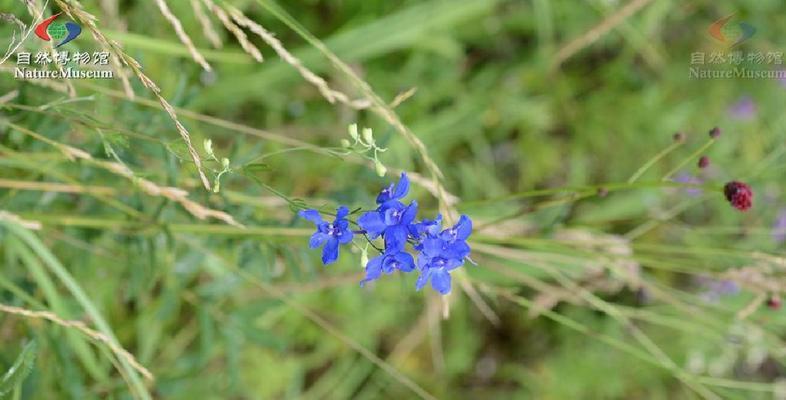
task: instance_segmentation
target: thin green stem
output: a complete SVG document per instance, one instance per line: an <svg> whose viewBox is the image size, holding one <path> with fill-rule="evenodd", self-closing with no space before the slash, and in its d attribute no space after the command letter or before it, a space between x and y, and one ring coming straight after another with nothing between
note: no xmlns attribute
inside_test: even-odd
<svg viewBox="0 0 786 400"><path fill-rule="evenodd" d="M667 181L675 174L690 162L703 153L713 145L715 141L714 139L710 139L709 141L692 153L686 158L680 162L677 166L668 172L662 179L662 181Z"/></svg>
<svg viewBox="0 0 786 400"><path fill-rule="evenodd" d="M681 146L685 142L681 141L675 141L654 156L639 168L627 181L627 183L633 183L641 177L646 171L663 158L667 155Z"/></svg>

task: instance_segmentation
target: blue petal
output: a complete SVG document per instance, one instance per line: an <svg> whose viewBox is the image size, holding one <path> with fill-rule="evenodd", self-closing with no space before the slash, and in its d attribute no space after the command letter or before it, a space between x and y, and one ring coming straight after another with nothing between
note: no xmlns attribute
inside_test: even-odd
<svg viewBox="0 0 786 400"><path fill-rule="evenodd" d="M361 228L367 232L372 239L378 237L385 230L386 226L383 221L379 213L375 211L364 213L358 220L358 224Z"/></svg>
<svg viewBox="0 0 786 400"><path fill-rule="evenodd" d="M456 236L458 240L466 240L470 235L472 231L472 222L470 218L465 215L461 215L460 219L454 228L457 232L457 236Z"/></svg>
<svg viewBox="0 0 786 400"><path fill-rule="evenodd" d="M396 199L400 199L406 196L409 190L410 184L408 177L405 172L402 172L399 182L396 184L394 194L393 192L392 198Z"/></svg>
<svg viewBox="0 0 786 400"><path fill-rule="evenodd" d="M427 269L421 273L416 282L416 290L421 290L426 284L431 276L432 272L432 270L431 269Z"/></svg>
<svg viewBox="0 0 786 400"><path fill-rule="evenodd" d="M455 269L463 265L465 260L461 259L448 259L447 264L445 268L448 271Z"/></svg>
<svg viewBox="0 0 786 400"><path fill-rule="evenodd" d="M303 218L307 220L312 222L317 225L318 225L324 222L323 221L318 211L313 209L306 209L308 210L303 210L299 211L298 215Z"/></svg>
<svg viewBox="0 0 786 400"><path fill-rule="evenodd" d="M336 261L338 257L338 251L339 243L337 239L331 236L326 242L324 248L323 247L322 260L323 264L327 265Z"/></svg>
<svg viewBox="0 0 786 400"><path fill-rule="evenodd" d="M417 259L417 265L418 269L423 270L427 269L428 265L430 264L431 258L424 254L420 254Z"/></svg>
<svg viewBox="0 0 786 400"><path fill-rule="evenodd" d="M348 229L349 225L349 221L348 221L345 219L340 219L342 220L337 220L334 222L334 226L338 228L340 230L344 230Z"/></svg>
<svg viewBox="0 0 786 400"><path fill-rule="evenodd" d="M437 269L432 271L431 284L432 288L436 290L440 293L444 295L449 293L451 289L451 278L449 273L443 269Z"/></svg>
<svg viewBox="0 0 786 400"><path fill-rule="evenodd" d="M346 244L352 241L354 235L352 231L348 229L344 229L340 231L340 235L337 236L338 239L340 244Z"/></svg>
<svg viewBox="0 0 786 400"><path fill-rule="evenodd" d="M349 213L349 209L345 206L341 206L337 208L337 210L336 221L344 219Z"/></svg>
<svg viewBox="0 0 786 400"><path fill-rule="evenodd" d="M375 280L379 278L381 274L382 260L385 257L381 255L370 260L367 264L365 268L366 272L366 276L360 283L361 287L366 283Z"/></svg>
<svg viewBox="0 0 786 400"><path fill-rule="evenodd" d="M442 215L438 214L436 218L434 220L428 221L428 223L425 228L425 232L430 235L437 235L441 229L442 225Z"/></svg>
<svg viewBox="0 0 786 400"><path fill-rule="evenodd" d="M444 247L444 241L438 238L433 238L429 237L431 238L427 238L422 242L423 248L422 252L431 257L439 256L442 252Z"/></svg>
<svg viewBox="0 0 786 400"><path fill-rule="evenodd" d="M392 208L387 208L384 212L384 223L388 226L390 226L397 225L401 219L394 216L395 212L396 213L401 211L394 207L390 207Z"/></svg>
<svg viewBox="0 0 786 400"><path fill-rule="evenodd" d="M393 265L396 261L392 254L386 254L384 257L382 264L382 269L385 274L390 274L394 272L395 268Z"/></svg>
<svg viewBox="0 0 786 400"><path fill-rule="evenodd" d="M314 233L311 237L309 241L309 247L311 248L315 248L320 246L329 236L319 231Z"/></svg>
<svg viewBox="0 0 786 400"><path fill-rule="evenodd" d="M399 252L393 256L398 262L398 267L400 271L405 272L411 272L415 267L414 262L414 258L409 254L405 252Z"/></svg>
<svg viewBox="0 0 786 400"><path fill-rule="evenodd" d="M417 214L418 208L418 204L416 201L412 201L409 206L405 210L403 215L401 216L400 223L406 225L410 224L415 218Z"/></svg>
<svg viewBox="0 0 786 400"><path fill-rule="evenodd" d="M385 247L385 251L391 253L404 250L406 245L407 233L407 229L403 226L397 226L388 227L385 231L384 235Z"/></svg>
<svg viewBox="0 0 786 400"><path fill-rule="evenodd" d="M393 190L394 185L390 184L388 187L381 190L377 197L376 202L378 204L382 204L390 200L391 200L391 194Z"/></svg>
<svg viewBox="0 0 786 400"><path fill-rule="evenodd" d="M471 250L468 244L462 240L454 242L449 245L446 252L450 254L448 255L453 258L457 258L462 259L470 254Z"/></svg>

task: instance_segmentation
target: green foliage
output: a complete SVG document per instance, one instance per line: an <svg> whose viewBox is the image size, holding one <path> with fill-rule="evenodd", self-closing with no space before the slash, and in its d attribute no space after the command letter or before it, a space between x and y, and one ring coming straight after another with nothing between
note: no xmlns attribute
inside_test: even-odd
<svg viewBox="0 0 786 400"><path fill-rule="evenodd" d="M11 366L0 379L0 398L5 397L15 390L19 390L24 381L34 369L37 349L36 342L31 339L24 347L14 362Z"/></svg>
<svg viewBox="0 0 786 400"><path fill-rule="evenodd" d="M756 35L734 49L745 52L776 51L784 34L781 1L726 2L658 0L619 21L612 17L630 0L526 0L329 1L213 0L218 6L233 5L269 31L305 66L351 100L379 99L369 109L330 101L250 29L244 31L266 60L257 64L211 9L202 8L224 44L214 49L189 1L166 1L213 71L203 71L153 1L81 1L101 31L139 61L190 135L213 190L202 188L188 147L153 94L126 68L135 97L129 99L120 80L71 80L75 97L44 84L13 79L13 56L0 73L0 210L43 225L32 231L0 213L0 302L80 321L128 351L157 378L150 383L106 345L73 329L14 317L0 320L0 360L11 367L0 391L10 393L22 383L37 357L36 369L21 398L312 399L446 398L453 399L594 399L783 398L786 366L783 313L766 307L767 298L786 287L783 246L771 228L785 207L786 89L779 80L689 78L691 53L729 51L706 33L710 23L730 14L757 27ZM414 290L416 274L400 275L359 288L364 261L377 253L363 240L343 250L340 262L323 268L317 251L308 248L309 226L294 213L308 207L331 212L341 203L357 211L403 170L413 173L412 195L427 216L443 212L425 156L380 112L389 109L412 131L444 175L440 182L457 200L454 208L477 221L471 243L475 265L461 272L470 290L455 287L445 320L442 300ZM0 39L20 38L20 23L33 24L24 1L0 0ZM730 179L744 180L754 188L754 209L742 214L728 206L719 188ZM243 228L195 212L174 199L168 188L203 207L231 214ZM71 52L102 49L84 24L82 35L64 47ZM757 107L752 118L738 118L730 109L747 96ZM556 67L559 52L579 37L592 39ZM740 291L717 296L710 283L735 280ZM673 173L697 175L704 183L691 186L668 180ZM22 44L31 52L43 49L45 44L32 33ZM712 166L700 172L694 165L698 155L710 156ZM720 139L708 142L707 131L715 125L724 129ZM685 143L673 143L675 131L686 132ZM32 340L20 354L16 343L30 336ZM414 95L397 105L394 99L415 89ZM45 15L60 11L51 1ZM610 30L593 30L617 20ZM74 148L90 156L74 158Z"/></svg>

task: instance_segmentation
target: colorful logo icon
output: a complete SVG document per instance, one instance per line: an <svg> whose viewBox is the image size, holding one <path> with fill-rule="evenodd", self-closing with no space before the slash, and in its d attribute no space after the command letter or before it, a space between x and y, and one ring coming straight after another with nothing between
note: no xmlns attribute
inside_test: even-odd
<svg viewBox="0 0 786 400"><path fill-rule="evenodd" d="M734 14L721 18L710 25L708 31L711 36L722 43L727 44L731 47L736 46L751 38L756 32L756 28L750 24L743 21L733 24L729 24L729 22L734 16Z"/></svg>
<svg viewBox="0 0 786 400"><path fill-rule="evenodd" d="M63 23L54 21L63 13L58 13L46 19L35 27L35 34L43 40L48 41L60 41L55 47L60 47L73 40L80 35L82 30L79 25L71 21Z"/></svg>

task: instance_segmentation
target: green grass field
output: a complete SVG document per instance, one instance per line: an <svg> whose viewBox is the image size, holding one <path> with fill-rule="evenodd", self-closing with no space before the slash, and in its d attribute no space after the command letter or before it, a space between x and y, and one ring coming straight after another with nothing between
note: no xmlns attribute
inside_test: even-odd
<svg viewBox="0 0 786 400"><path fill-rule="evenodd" d="M786 287L786 113L786 63L783 1L635 0L446 0L396 1L156 0L152 1L0 0L0 379L2 399L786 399L786 318L779 302ZM419 263L413 272L395 271L361 287L359 283L394 233L376 239L362 219L374 213L379 190L397 181L403 170L412 182L405 202L418 201L418 221L442 214L447 229L465 215L472 219L471 256L450 273L453 287L444 297L429 285L416 291L420 275L442 271L434 263L422 266L431 232L402 243ZM297 213L314 208L332 222L338 206L347 205L354 242L341 245L339 261L325 265L308 241L316 227ZM61 11L50 27L35 27Z"/></svg>

